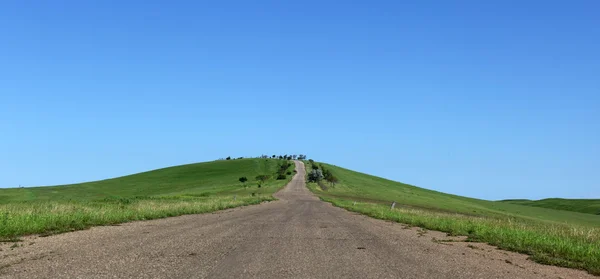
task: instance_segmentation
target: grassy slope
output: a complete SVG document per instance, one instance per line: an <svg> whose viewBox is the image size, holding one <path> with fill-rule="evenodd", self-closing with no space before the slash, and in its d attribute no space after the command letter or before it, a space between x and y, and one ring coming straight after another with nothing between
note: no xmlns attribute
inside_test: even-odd
<svg viewBox="0 0 600 279"><path fill-rule="evenodd" d="M394 201L402 205L423 209L478 216L499 217L507 216L535 220L543 220L549 222L582 225L600 226L600 216L549 209L482 200L447 194L389 180L349 170L327 164L323 164L339 178L340 183L326 192L320 192L320 196L347 199L354 199L389 204Z"/></svg>
<svg viewBox="0 0 600 279"><path fill-rule="evenodd" d="M243 160L218 161L171 167L107 180L60 186L26 188L22 189L0 189L0 240L27 234L42 233L53 233L81 229L96 225L113 224L135 220L142 220L196 213L202 213L275 199L271 195L287 183L291 177L286 180L276 180L271 178L258 188L255 177L260 174L267 174L274 178L279 165L283 161L268 159L241 159ZM244 187L237 179L245 175L249 180Z"/></svg>
<svg viewBox="0 0 600 279"><path fill-rule="evenodd" d="M585 269L600 276L600 216L580 213L481 200L469 198L437 192L364 174L326 164L321 164L339 179L339 183L325 191L312 182L308 187L323 199L341 207L377 218L391 220L449 233L455 235L468 235L470 240L486 242L504 249L530 254L532 259L542 263ZM391 201L397 201L396 210L390 210Z"/></svg>
<svg viewBox="0 0 600 279"><path fill-rule="evenodd" d="M600 215L600 199L570 199L552 198L547 199L537 200L503 200L499 202L514 204L546 208L569 211L591 214Z"/></svg>
<svg viewBox="0 0 600 279"><path fill-rule="evenodd" d="M273 176L280 161L268 159L240 159L242 160L220 161L207 162L171 167L105 180L68 185L9 189L0 189L0 204L20 201L67 200L95 200L114 197L156 196L194 194L207 193L213 195L219 195L249 192L250 190L243 188L238 180L239 176L247 176L252 184L255 177L260 174L268 174Z"/></svg>

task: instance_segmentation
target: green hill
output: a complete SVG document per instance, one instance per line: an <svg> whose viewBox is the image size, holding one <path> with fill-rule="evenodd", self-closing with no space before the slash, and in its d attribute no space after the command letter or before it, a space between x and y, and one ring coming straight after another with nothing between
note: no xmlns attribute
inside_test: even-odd
<svg viewBox="0 0 600 279"><path fill-rule="evenodd" d="M600 199L571 199L551 198L547 198L549 199L535 200L518 199L514 200L503 200L499 202L514 204L546 208L560 210L576 212L598 215L600 215Z"/></svg>
<svg viewBox="0 0 600 279"><path fill-rule="evenodd" d="M254 190L250 188L243 188L238 180L240 176L245 176L250 180L248 184L256 185L255 176L262 174L269 174L273 179L281 161L273 159L242 159L238 160L224 160L176 166L105 180L67 185L21 188L0 189L0 204L25 201L63 201L67 200L88 201L113 198L151 197L181 195L219 195L248 194ZM283 186L284 182L270 179L266 186ZM262 192L271 192L277 188L264 187Z"/></svg>
<svg viewBox="0 0 600 279"><path fill-rule="evenodd" d="M503 202L490 201L458 196L430 190L357 172L327 164L320 164L336 175L340 181L333 187L327 187L327 192L317 188L313 188L318 195L331 198L348 199L388 205L395 201L401 206L408 208L421 209L439 212L456 213L472 216L497 217L511 217L564 224L600 226L600 216L573 212L528 206Z"/></svg>
<svg viewBox="0 0 600 279"><path fill-rule="evenodd" d="M143 220L190 214L207 212L273 200L272 194L282 187L291 179L291 174L280 180L275 179L280 171L284 173L291 172L295 166L286 160L266 159L241 159L239 160L226 160L170 167L132 175L99 181L67 185L10 189L0 189L0 241L28 234L48 234L87 228L91 226L113 224L136 220ZM268 175L268 179L259 182L255 179L260 175ZM247 177L249 182L241 183L238 179L243 176Z"/></svg>

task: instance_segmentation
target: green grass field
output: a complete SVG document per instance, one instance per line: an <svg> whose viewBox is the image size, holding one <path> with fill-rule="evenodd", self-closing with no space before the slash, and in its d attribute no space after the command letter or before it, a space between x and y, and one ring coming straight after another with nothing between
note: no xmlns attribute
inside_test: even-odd
<svg viewBox="0 0 600 279"><path fill-rule="evenodd" d="M434 230L446 232L452 235L466 235L470 241L486 242L504 249L529 254L533 260L542 263L587 270L593 274L600 275L600 216L574 212L468 198L429 190L325 164L318 164L323 166L336 176L340 182L334 185L328 185L326 191L315 183L309 183L308 187L322 199L340 207L377 218L390 220ZM393 201L397 202L396 208L392 210L390 206ZM307 171L311 170L311 165L307 163Z"/></svg>
<svg viewBox="0 0 600 279"><path fill-rule="evenodd" d="M537 200L505 200L499 201L505 203L516 204L530 206L546 208L569 211L591 214L600 215L600 199L570 199L552 198L547 199Z"/></svg>
<svg viewBox="0 0 600 279"><path fill-rule="evenodd" d="M216 161L172 167L117 178L71 185L25 188L0 189L0 240L12 240L19 236L30 234L48 234L83 229L91 226L113 224L137 220L143 220L197 213L202 213L239 206L259 203L263 201L274 200L272 194L282 187L291 179L290 175L284 180L274 180L282 160L268 159L242 159L238 160ZM272 177L258 187L255 177L264 174ZM237 180L240 176L245 176L250 180L244 184ZM293 170L295 165L291 164L289 171Z"/></svg>

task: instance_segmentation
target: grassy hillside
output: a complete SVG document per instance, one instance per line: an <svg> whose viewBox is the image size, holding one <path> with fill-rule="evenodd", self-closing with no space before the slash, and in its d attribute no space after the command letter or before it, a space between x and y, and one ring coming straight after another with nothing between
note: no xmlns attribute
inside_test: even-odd
<svg viewBox="0 0 600 279"><path fill-rule="evenodd" d="M500 202L506 203L538 207L569 211L591 214L600 215L600 199L571 199L549 198L550 199L534 200L504 200Z"/></svg>
<svg viewBox="0 0 600 279"><path fill-rule="evenodd" d="M257 203L273 199L272 194L282 187L292 178L289 174L285 180L275 180L276 174L285 160L265 159L242 159L201 163L172 167L116 178L99 181L68 185L12 189L0 189L0 239L8 239L27 234L44 233L53 233L81 229L96 225L112 224L135 220L151 219L186 214L206 212L238 206ZM270 175L269 179L261 183L261 188L255 178L259 175ZM244 184L237 180L244 175L250 180ZM286 171L292 171L294 167L292 163Z"/></svg>
<svg viewBox="0 0 600 279"><path fill-rule="evenodd" d="M333 185L324 181L320 182L322 186L311 182L307 186L324 200L341 207L377 218L390 220L434 230L447 232L452 235L465 235L472 241L486 242L504 249L530 254L533 260L543 263L575 268L585 269L594 274L600 275L600 216L588 214L468 198L429 190L325 164L315 163L323 170L328 170L339 182ZM389 208L393 201L397 203L395 209ZM313 167L307 163L308 172Z"/></svg>
<svg viewBox="0 0 600 279"><path fill-rule="evenodd" d="M549 222L581 225L600 226L600 216L555 210L542 208L538 208L501 202L488 201L442 193L357 172L326 164L321 164L330 170L338 177L339 181L334 187L328 187L328 191L317 191L320 196L327 197L367 201L372 203L389 204L395 200L400 206L412 208L452 213L459 213L472 216L513 217L535 220L543 220Z"/></svg>
<svg viewBox="0 0 600 279"><path fill-rule="evenodd" d="M252 180L247 184L255 184L254 179L258 174L269 174L273 177L277 170L280 160L268 159L242 159L240 160L223 160L170 167L117 178L98 181L67 185L24 188L0 189L0 203L6 203L19 201L68 200L96 200L106 198L145 196L190 195L206 194L211 195L230 195L236 193L249 193L251 190L239 186L243 185L238 181L238 177L245 176Z"/></svg>

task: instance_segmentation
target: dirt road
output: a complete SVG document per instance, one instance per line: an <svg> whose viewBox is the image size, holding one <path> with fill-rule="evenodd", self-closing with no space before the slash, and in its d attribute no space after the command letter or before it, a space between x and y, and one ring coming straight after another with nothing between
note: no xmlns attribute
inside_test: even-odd
<svg viewBox="0 0 600 279"><path fill-rule="evenodd" d="M423 233L417 229L406 229L404 225L372 219L336 208L315 198L304 186L304 166L296 161L298 173L288 186L277 194L279 201L209 214L185 216L165 219L130 223L119 226L98 227L87 230L42 238L36 237L26 238L23 247L10 248L11 243L0 244L0 278L238 278L243 277L266 278L596 278L582 271L539 265L527 260L527 256L498 250L488 245L459 242L439 242L432 239L448 239L445 234L434 232Z"/></svg>

